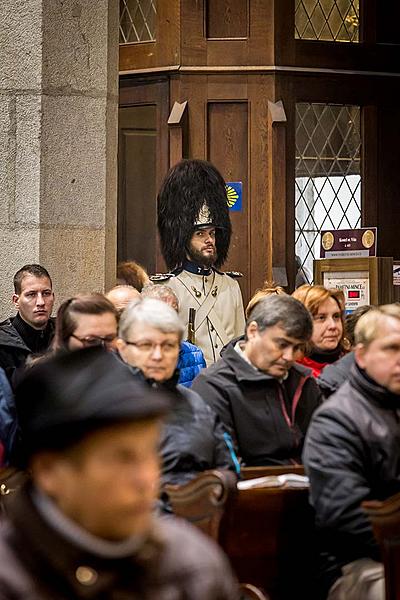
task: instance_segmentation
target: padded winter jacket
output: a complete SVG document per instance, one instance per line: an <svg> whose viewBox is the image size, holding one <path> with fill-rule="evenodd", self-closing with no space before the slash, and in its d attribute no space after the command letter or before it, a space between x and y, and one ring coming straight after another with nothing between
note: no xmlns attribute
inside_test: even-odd
<svg viewBox="0 0 400 600"><path fill-rule="evenodd" d="M379 561L379 553L369 520L361 507L363 501L369 499L384 499L400 490L400 396L391 394L374 382L355 364L350 371L349 379L315 412L307 434L303 456L305 468L310 480L310 501L314 508L321 558L322 581L325 593L340 575L342 566L359 558L368 557Z"/></svg>
<svg viewBox="0 0 400 600"><path fill-rule="evenodd" d="M0 460L0 466L3 466L7 464L12 452L16 437L18 425L13 393L9 382L3 369L0 368L0 442L3 447L3 453L2 460Z"/></svg>
<svg viewBox="0 0 400 600"><path fill-rule="evenodd" d="M109 556L101 545L97 553L97 538L92 538L93 551L87 546L79 545L79 536L68 536L65 523L60 520L53 524L42 516L25 488L16 494L9 508L10 521L4 523L0 533L0 600L119 600L123 599L141 600L237 600L239 594L227 561L220 550L211 540L189 524L172 518L154 519L151 531L144 537L136 551L118 558L115 551Z"/></svg>
<svg viewBox="0 0 400 600"><path fill-rule="evenodd" d="M282 382L256 369L239 355L232 343L226 347L220 360L200 373L193 382L192 389L200 394L219 416L223 425L234 441L235 450L246 466L255 466L300 463L304 437L313 412L320 404L320 392L310 370L295 363L289 370L287 378Z"/></svg>
<svg viewBox="0 0 400 600"><path fill-rule="evenodd" d="M197 346L187 341L183 341L181 344L177 367L179 371L179 378L178 383L187 387L191 387L193 380L203 368L206 368L206 364L202 350Z"/></svg>

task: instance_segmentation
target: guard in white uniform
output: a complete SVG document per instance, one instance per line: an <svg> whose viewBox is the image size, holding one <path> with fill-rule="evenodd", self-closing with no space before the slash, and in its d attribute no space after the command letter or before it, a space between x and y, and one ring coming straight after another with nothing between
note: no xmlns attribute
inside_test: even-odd
<svg viewBox="0 0 400 600"><path fill-rule="evenodd" d="M243 304L240 288L236 280L242 274L235 272L225 273L219 270L227 256L231 234L231 226L227 203L225 183L219 172L208 162L197 160L184 160L170 170L159 193L158 202L158 220L163 256L171 273L151 276L151 281L165 283L173 289L179 299L180 315L188 331L188 340L202 348L208 366L219 359L221 348L233 338L243 335L245 327Z"/></svg>

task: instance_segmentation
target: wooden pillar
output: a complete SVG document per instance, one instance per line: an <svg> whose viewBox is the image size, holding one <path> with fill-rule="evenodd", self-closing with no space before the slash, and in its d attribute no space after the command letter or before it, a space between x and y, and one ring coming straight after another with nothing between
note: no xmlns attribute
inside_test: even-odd
<svg viewBox="0 0 400 600"><path fill-rule="evenodd" d="M288 286L286 267L286 251L287 247L286 228L286 116L282 100L275 103L268 101L268 179L269 183L268 190L268 209L270 213L270 220L272 224L271 233L269 237L268 272L272 274L274 280L278 285Z"/></svg>

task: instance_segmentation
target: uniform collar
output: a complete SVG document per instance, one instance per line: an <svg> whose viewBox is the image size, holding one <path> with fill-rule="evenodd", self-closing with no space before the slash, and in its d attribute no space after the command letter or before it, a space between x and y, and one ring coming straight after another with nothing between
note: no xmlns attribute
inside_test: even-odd
<svg viewBox="0 0 400 600"><path fill-rule="evenodd" d="M182 266L184 271L185 270L194 274L203 276L207 276L211 275L212 271L212 268L205 268L201 265L199 265L199 264L189 260L185 260Z"/></svg>

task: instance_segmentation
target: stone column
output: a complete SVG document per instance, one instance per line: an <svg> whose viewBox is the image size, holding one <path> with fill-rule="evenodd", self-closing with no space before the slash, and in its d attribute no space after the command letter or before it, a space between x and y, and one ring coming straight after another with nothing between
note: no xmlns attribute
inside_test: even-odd
<svg viewBox="0 0 400 600"><path fill-rule="evenodd" d="M38 262L48 269L53 278L58 301L82 291L100 291L113 284L115 276L116 244L117 128L118 89L118 2L114 0L3 0L0 4L0 317L8 316L11 310L12 274L25 263Z"/></svg>

